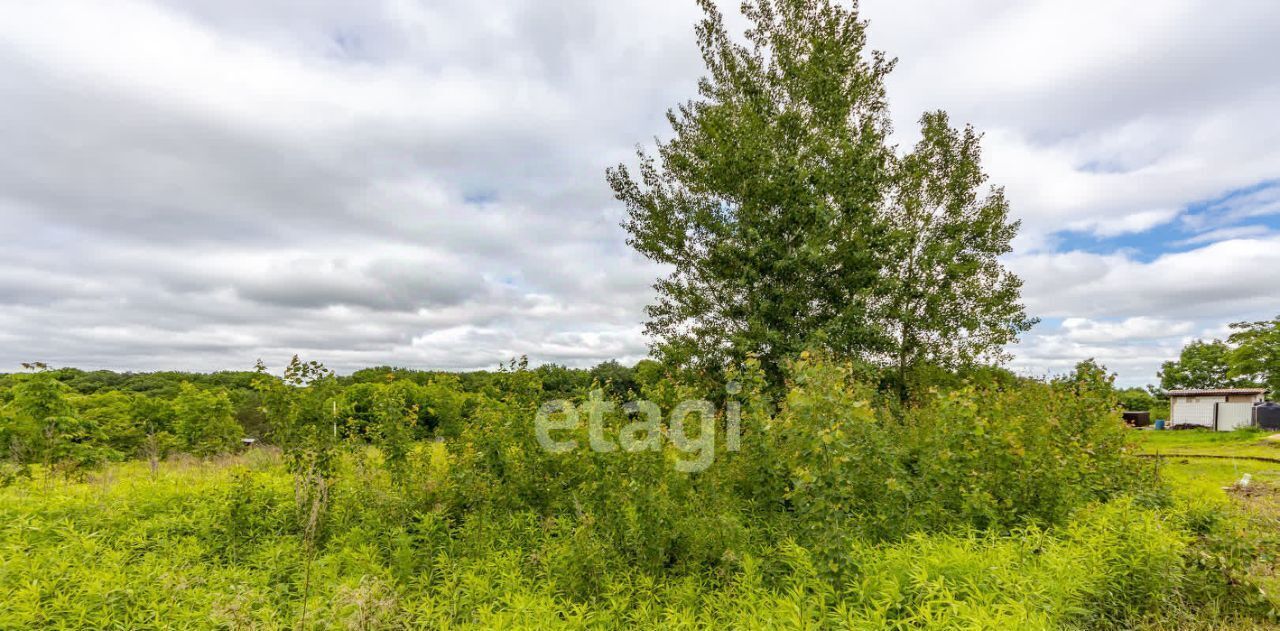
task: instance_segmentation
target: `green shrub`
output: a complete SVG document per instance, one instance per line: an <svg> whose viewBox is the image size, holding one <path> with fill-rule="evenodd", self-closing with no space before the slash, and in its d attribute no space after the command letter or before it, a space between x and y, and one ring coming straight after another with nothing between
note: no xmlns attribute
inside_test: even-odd
<svg viewBox="0 0 1280 631"><path fill-rule="evenodd" d="M1129 453L1124 426L1105 392L1079 392L1070 384L1026 383L1014 389L984 390L966 388L935 396L929 403L908 413L901 433L902 441L909 446L908 465L919 482L915 490L919 526L942 529L957 522L981 528L1005 529L1028 523L1056 525L1078 507L1096 500L1155 489L1148 467Z"/></svg>
<svg viewBox="0 0 1280 631"><path fill-rule="evenodd" d="M225 389L205 390L185 381L173 403L175 417L174 432L185 450L195 455L204 456L226 453L237 447L243 435L243 429L235 419L234 408Z"/></svg>

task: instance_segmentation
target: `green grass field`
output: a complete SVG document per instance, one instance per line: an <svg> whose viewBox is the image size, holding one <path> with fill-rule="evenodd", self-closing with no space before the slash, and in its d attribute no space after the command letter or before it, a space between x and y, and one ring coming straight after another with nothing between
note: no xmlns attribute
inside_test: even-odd
<svg viewBox="0 0 1280 631"><path fill-rule="evenodd" d="M1273 433L1252 429L1243 429L1230 432L1218 432L1206 430L1169 430L1165 431L1145 430L1134 430L1135 441L1144 453L1172 455L1177 454L1198 454L1222 456L1250 456L1280 459L1280 440L1270 441L1265 439Z"/></svg>
<svg viewBox="0 0 1280 631"><path fill-rule="evenodd" d="M1142 453L1162 456L1159 460L1160 471L1171 483L1176 494L1204 498L1221 498L1229 495L1225 489L1249 474L1253 483L1268 486L1280 485L1280 462L1274 463L1257 460L1253 458L1274 458L1280 460L1280 441L1265 440L1272 433L1253 430L1239 430L1231 432L1215 432L1206 430L1148 431L1135 432L1135 442ZM1198 458L1194 456L1213 456L1213 458Z"/></svg>
<svg viewBox="0 0 1280 631"><path fill-rule="evenodd" d="M1223 513L1239 508L1246 517L1236 524L1236 528L1266 533L1280 533L1280 463L1264 462L1252 458L1280 458L1280 441L1266 440L1274 433L1249 429L1230 432L1216 432L1205 430L1153 431L1135 431L1135 443L1143 454L1159 454L1159 474L1169 482L1176 497L1182 501L1212 507L1217 505ZM1262 589L1272 593L1280 593L1280 548L1261 554L1263 560L1248 567L1248 574ZM1246 487L1239 484L1247 474L1250 479ZM1215 456L1215 458L1203 458L1195 456Z"/></svg>

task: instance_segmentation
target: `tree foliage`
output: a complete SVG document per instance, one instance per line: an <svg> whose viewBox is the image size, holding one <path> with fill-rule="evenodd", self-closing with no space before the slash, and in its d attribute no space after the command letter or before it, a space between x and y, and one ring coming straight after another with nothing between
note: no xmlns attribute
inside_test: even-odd
<svg viewBox="0 0 1280 631"><path fill-rule="evenodd" d="M1160 400L1148 389L1134 387L1120 390L1117 393L1121 407L1126 411L1150 411L1160 406Z"/></svg>
<svg viewBox="0 0 1280 631"><path fill-rule="evenodd" d="M1196 340L1184 347L1178 360L1164 362L1158 375L1163 389L1170 390L1227 387L1229 366L1227 360L1230 349L1226 344L1218 340L1207 342Z"/></svg>
<svg viewBox="0 0 1280 631"><path fill-rule="evenodd" d="M243 437L243 429L236 420L233 413L234 409L227 392L221 389L205 390L189 383L184 383L173 403L175 419L174 431L184 448L192 454L204 456L227 452L235 447Z"/></svg>
<svg viewBox="0 0 1280 631"><path fill-rule="evenodd" d="M979 137L972 128L953 129L945 112L930 112L921 117L922 138L913 151L897 162L892 204L885 216L890 227L883 285L879 290L886 307L880 318L889 332L893 362L901 388L910 388L913 369L928 365L954 369L972 366L984 358L1003 358L1003 347L1033 325L1020 302L1021 280L1004 268L997 257L1008 253L1019 224L1008 219L1009 207L1002 190L994 187L983 196L982 187L988 177L981 171Z"/></svg>
<svg viewBox="0 0 1280 631"><path fill-rule="evenodd" d="M1228 372L1229 376L1238 380L1255 382L1264 385L1274 394L1280 394L1280 315L1270 321L1240 322L1230 325L1234 332L1227 339L1234 347L1228 356L1230 367Z"/></svg>
<svg viewBox="0 0 1280 631"><path fill-rule="evenodd" d="M12 389L11 399L0 417L0 437L7 445L9 459L20 464L41 464L48 475L58 470L68 475L77 474L101 464L109 457L109 451L104 447L105 437L94 419L80 416L72 405L70 388L60 382L42 365L36 365L35 372L21 375Z"/></svg>
<svg viewBox="0 0 1280 631"><path fill-rule="evenodd" d="M608 171L609 183L628 211L629 243L645 256L671 269L656 285L659 300L648 308L647 332L659 339L658 351L672 363L714 370L756 355L776 385L785 359L808 347L896 368L902 383L913 368L928 363L957 367L994 353L1031 325L1018 301L1020 281L998 263L1016 230L1001 190L985 190L976 132L952 129L944 112L926 113L921 120L923 138L912 153L900 157L887 140L891 128L883 80L894 65L880 53L867 51L865 25L854 10L826 0L760 0L743 3L750 24L744 44L732 40L714 3L703 1L706 16L696 30L707 74L699 83L699 98L680 105L668 115L674 138L657 144L656 155L641 152L636 171L622 165Z"/></svg>

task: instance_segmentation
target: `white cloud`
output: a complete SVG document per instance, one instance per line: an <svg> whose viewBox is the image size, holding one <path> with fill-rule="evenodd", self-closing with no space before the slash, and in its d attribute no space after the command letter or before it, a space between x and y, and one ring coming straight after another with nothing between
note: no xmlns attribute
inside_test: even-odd
<svg viewBox="0 0 1280 631"><path fill-rule="evenodd" d="M1280 214L1280 184L1273 182L1247 192L1232 194L1226 198L1210 204L1194 213L1183 216L1183 224L1190 230L1203 230L1247 219L1254 219L1271 215ZM1219 232L1233 228L1219 228Z"/></svg>
<svg viewBox="0 0 1280 631"><path fill-rule="evenodd" d="M488 367L513 354L580 364L644 354L640 324L656 269L627 249L603 170L665 130L664 110L693 95L701 68L693 38L696 3L501 0L491 3L329 0L263 3L252 0L52 0L0 5L0 238L0 370L24 360L120 368L236 368L302 351L344 369L390 362L451 368ZM1025 278L1029 311L1050 320L1014 350L1023 370L1058 370L1088 356L1106 357L1127 380L1146 380L1183 339L1238 318L1274 315L1280 243L1266 227L1236 225L1280 212L1280 187L1249 188L1280 178L1280 129L1271 123L1280 104L1280 3L1112 2L866 0L871 43L902 60L889 85L900 143L910 144L919 112L940 107L985 132L985 159L994 184L1004 186L1024 229L1008 262ZM1191 232L1177 247L1191 251L1154 257L1056 250L1063 229L1109 238L1171 223Z"/></svg>
<svg viewBox="0 0 1280 631"><path fill-rule="evenodd" d="M1061 253L1035 253L1010 257L1009 264L1025 281L1024 294L1030 311L1048 317L1120 317L1229 318L1234 315L1268 310L1280 303L1280 286L1274 282L1274 270L1280 269L1280 238L1244 239L1215 243L1189 251L1166 254L1146 263L1124 254L1095 254L1077 251Z"/></svg>
<svg viewBox="0 0 1280 631"><path fill-rule="evenodd" d="M1074 317L1063 319L1062 326L1066 340L1086 344L1103 344L1127 341L1143 341L1187 334L1195 328L1191 321L1172 321L1156 317L1136 316L1113 322Z"/></svg>
<svg viewBox="0 0 1280 631"><path fill-rule="evenodd" d="M1122 339L1103 342L1089 342L1074 340L1068 335L1049 331L1031 333L1016 348L1016 355L1010 367L1026 376L1041 377L1059 375L1069 372L1079 362L1086 359L1094 359L1112 371L1118 373L1117 385L1124 387L1144 386L1154 381L1154 376L1161 363L1176 356L1188 338L1177 337L1143 340L1137 343Z"/></svg>
<svg viewBox="0 0 1280 631"><path fill-rule="evenodd" d="M890 78L890 94L905 140L916 112L941 107L986 133L985 155L993 183L1004 185L1024 228L1017 244L1021 250L1051 249L1053 232L1071 228L1112 236L1150 228L1191 204L1280 175L1280 129L1270 123L1280 101L1280 68L1268 61L1280 54L1280 41L1272 35L1280 22L1280 3L1217 3L1205 1L1074 2L978 0L944 3L874 0L862 4L872 22L870 41L900 58L899 70Z"/></svg>
<svg viewBox="0 0 1280 631"><path fill-rule="evenodd" d="M1280 301L1280 285L1274 282L1274 269L1280 269L1280 236L1215 242L1189 251L1163 255L1146 262L1122 253L1105 255L1082 252L1036 253L1011 257L1010 264L1025 280L1024 294L1030 311L1051 318L1062 318L1059 325L1041 326L1013 349L1019 367L1034 373L1062 372L1081 359L1093 357L1120 373L1122 384L1134 386L1152 382L1160 363L1176 357L1182 346L1193 339L1225 337L1225 322L1274 316Z"/></svg>
<svg viewBox="0 0 1280 631"><path fill-rule="evenodd" d="M1273 232L1269 227L1261 225L1245 225L1212 230L1198 234L1192 237L1175 242L1171 245L1179 246L1198 245L1238 239L1270 236Z"/></svg>
<svg viewBox="0 0 1280 631"><path fill-rule="evenodd" d="M1112 219L1096 218L1070 222L1066 225L1068 229L1081 232L1089 232L1100 237L1112 237L1126 234L1141 233L1168 222L1179 214L1177 209L1139 211Z"/></svg>

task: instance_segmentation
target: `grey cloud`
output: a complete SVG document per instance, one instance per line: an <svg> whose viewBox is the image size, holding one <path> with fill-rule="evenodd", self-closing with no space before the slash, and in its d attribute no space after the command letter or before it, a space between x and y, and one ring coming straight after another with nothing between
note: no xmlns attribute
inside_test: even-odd
<svg viewBox="0 0 1280 631"><path fill-rule="evenodd" d="M81 2L54 0L0 6L0 276L0 368L33 359L87 367L207 369L249 367L258 356L277 364L296 351L345 369L388 362L445 368L490 367L513 353L580 366L613 357L634 361L646 352L640 325L652 280L664 272L628 250L603 170L665 130L664 110L693 96L701 69L692 34L696 3L504 0L494 3L335 0L263 2L235 0ZM1270 308L1278 297L1258 285L1277 245L1266 234L1220 233L1189 252L1144 264L1126 257L1054 252L1052 234L1070 226L1113 235L1172 219L1189 204L1280 175L1280 136L1274 130L1278 10L1267 3L1074 3L967 0L921 11L904 3L866 0L872 43L903 60L889 90L904 143L920 110L941 107L984 130L992 183L1006 185L1025 232L1011 263L1024 277L1031 312L1053 318L1087 318L1093 325L1039 329L1014 351L1023 370L1057 368L1084 353L1104 353L1139 380L1180 338L1148 335L1130 319L1153 315L1203 328ZM1230 256L1216 247L1231 236Z"/></svg>

